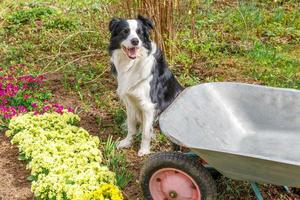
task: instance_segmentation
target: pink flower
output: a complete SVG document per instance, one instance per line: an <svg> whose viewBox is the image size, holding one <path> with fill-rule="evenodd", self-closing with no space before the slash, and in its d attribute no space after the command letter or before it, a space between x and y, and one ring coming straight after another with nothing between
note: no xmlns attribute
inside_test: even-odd
<svg viewBox="0 0 300 200"><path fill-rule="evenodd" d="M11 112L16 113L16 107L14 106L10 106L9 108Z"/></svg>
<svg viewBox="0 0 300 200"><path fill-rule="evenodd" d="M39 115L39 112L38 111L34 111L34 115Z"/></svg>
<svg viewBox="0 0 300 200"><path fill-rule="evenodd" d="M9 114L4 114L4 118L6 119L10 119L12 116Z"/></svg>
<svg viewBox="0 0 300 200"><path fill-rule="evenodd" d="M74 113L74 109L70 107L68 108L68 112L70 112Z"/></svg>
<svg viewBox="0 0 300 200"><path fill-rule="evenodd" d="M27 86L26 84L22 86L22 90L27 90L28 88L28 84Z"/></svg>
<svg viewBox="0 0 300 200"><path fill-rule="evenodd" d="M37 103L33 103L30 105L34 108L37 108L38 107Z"/></svg>
<svg viewBox="0 0 300 200"><path fill-rule="evenodd" d="M31 96L27 94L24 94L23 98L26 100Z"/></svg>
<svg viewBox="0 0 300 200"><path fill-rule="evenodd" d="M2 112L7 112L8 110L6 106L2 105L0 105L0 110L4 111Z"/></svg>
<svg viewBox="0 0 300 200"><path fill-rule="evenodd" d="M15 80L14 79L11 75L4 77L4 80L11 81Z"/></svg>
<svg viewBox="0 0 300 200"><path fill-rule="evenodd" d="M20 113L24 113L28 111L27 110L25 106L18 106L18 109Z"/></svg>
<svg viewBox="0 0 300 200"><path fill-rule="evenodd" d="M4 105L8 103L8 100L6 99L2 99L2 104L4 104Z"/></svg>
<svg viewBox="0 0 300 200"><path fill-rule="evenodd" d="M18 86L15 86L11 83L9 83L6 87L5 92L6 92L8 96L12 97L16 95L19 89L18 90Z"/></svg>
<svg viewBox="0 0 300 200"><path fill-rule="evenodd" d="M52 108L53 107L59 109L63 109L63 106L59 104L53 104Z"/></svg>
<svg viewBox="0 0 300 200"><path fill-rule="evenodd" d="M43 109L44 112L46 112L50 110L52 108L49 106L44 106Z"/></svg>
<svg viewBox="0 0 300 200"><path fill-rule="evenodd" d="M11 115L11 117L18 115L17 114L17 112L13 111Z"/></svg>
<svg viewBox="0 0 300 200"><path fill-rule="evenodd" d="M17 68L14 66L10 66L9 69L11 71L13 71Z"/></svg>
<svg viewBox="0 0 300 200"><path fill-rule="evenodd" d="M0 89L0 97L3 96L7 95L6 94L5 90Z"/></svg>
<svg viewBox="0 0 300 200"><path fill-rule="evenodd" d="M55 109L54 111L61 114L63 113L63 109Z"/></svg>
<svg viewBox="0 0 300 200"><path fill-rule="evenodd" d="M53 107L55 112L60 113L62 113L64 108L62 105L58 104L53 104L52 107Z"/></svg>
<svg viewBox="0 0 300 200"><path fill-rule="evenodd" d="M44 80L45 78L45 76L41 75L40 74L37 78L40 82Z"/></svg>

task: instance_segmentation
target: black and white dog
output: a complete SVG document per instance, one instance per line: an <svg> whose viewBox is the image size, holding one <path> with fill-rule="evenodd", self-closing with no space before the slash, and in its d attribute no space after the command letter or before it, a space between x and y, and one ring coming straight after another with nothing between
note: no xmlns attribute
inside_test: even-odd
<svg viewBox="0 0 300 200"><path fill-rule="evenodd" d="M137 19L133 19L127 20L119 18L113 18L109 24L109 30L111 34L109 49L109 53L111 57L111 62L112 70L116 75L118 84L117 93L119 97L126 106L128 133L126 137L118 144L118 148L125 148L130 146L133 140L133 136L137 131L138 122L142 127L142 139L140 149L137 155L142 156L150 153L150 143L152 136L152 128L155 117L167 107L183 89L169 69L162 53L155 43L150 40L149 34L150 30L154 27L152 22L148 19L139 15Z"/></svg>

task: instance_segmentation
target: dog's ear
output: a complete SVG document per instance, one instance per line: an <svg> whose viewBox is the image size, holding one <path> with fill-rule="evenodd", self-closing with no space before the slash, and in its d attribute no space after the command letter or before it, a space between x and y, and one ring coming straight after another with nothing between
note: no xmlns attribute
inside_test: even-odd
<svg viewBox="0 0 300 200"><path fill-rule="evenodd" d="M140 20L143 24L144 25L148 28L151 29L155 28L154 27L154 26L153 22L149 19L139 14L138 16L138 20Z"/></svg>
<svg viewBox="0 0 300 200"><path fill-rule="evenodd" d="M109 31L112 32L114 31L112 30L115 30L119 23L122 19L121 18L113 17L109 23Z"/></svg>

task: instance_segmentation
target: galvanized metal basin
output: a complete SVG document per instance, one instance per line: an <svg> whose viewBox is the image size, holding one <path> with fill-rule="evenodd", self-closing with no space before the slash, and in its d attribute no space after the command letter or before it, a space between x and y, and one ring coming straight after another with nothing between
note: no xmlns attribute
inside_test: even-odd
<svg viewBox="0 0 300 200"><path fill-rule="evenodd" d="M161 115L159 120L161 129L170 139L179 144L190 148L204 159L211 165L226 176L235 179L269 183L289 186L300 187L300 90L284 89L237 83L207 83L185 89L176 99Z"/></svg>

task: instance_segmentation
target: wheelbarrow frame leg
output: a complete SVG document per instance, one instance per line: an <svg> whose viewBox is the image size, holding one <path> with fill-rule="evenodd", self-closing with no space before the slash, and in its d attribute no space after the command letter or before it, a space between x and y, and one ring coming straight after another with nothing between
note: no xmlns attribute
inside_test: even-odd
<svg viewBox="0 0 300 200"><path fill-rule="evenodd" d="M290 194L291 192L289 188L287 187L289 186L283 186L283 188L284 188L286 192Z"/></svg>
<svg viewBox="0 0 300 200"><path fill-rule="evenodd" d="M251 182L251 186L253 191L254 191L255 194L257 199L260 200L264 200L264 199L259 189L259 188L255 182Z"/></svg>

